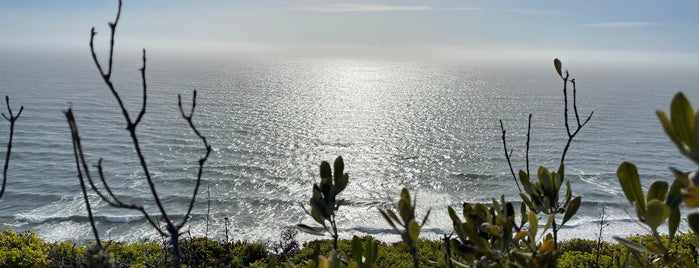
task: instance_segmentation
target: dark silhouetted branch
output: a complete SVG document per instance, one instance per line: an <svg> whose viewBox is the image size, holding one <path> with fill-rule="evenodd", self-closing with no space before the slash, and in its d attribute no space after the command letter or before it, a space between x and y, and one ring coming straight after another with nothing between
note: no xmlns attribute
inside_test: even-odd
<svg viewBox="0 0 699 268"><path fill-rule="evenodd" d="M86 187L84 180L83 173L81 170L81 163L82 163L86 174L90 174L87 168L85 168L83 155L79 136L77 127L71 107L65 113L70 128L73 145L73 151L75 159L76 168L78 175L79 180L82 194L85 201L86 207L88 214L88 218L98 247L102 249L102 245L100 240L98 231L93 217L92 210L89 200ZM92 189L96 189L93 185Z"/></svg>
<svg viewBox="0 0 699 268"><path fill-rule="evenodd" d="M11 152L14 134L14 129L16 120L17 120L23 111L23 106L21 106L17 114L15 115L12 110L10 104L8 96L5 96L5 100L7 107L8 115L2 113L3 118L5 118L10 124L10 129L5 158L3 172L3 177L2 186L0 189L0 198L2 197L5 191L6 187L7 177L7 173L9 168L9 164L11 156Z"/></svg>
<svg viewBox="0 0 699 268"><path fill-rule="evenodd" d="M192 120L196 106L196 90L193 94L191 109L188 114L184 112L181 98L178 94L178 106L182 116L194 133L202 142L206 150L205 155L199 159L195 185L186 213L180 222L175 222L171 219L162 203L161 199L158 193L149 168L141 148L141 144L136 133L136 129L141 122L146 112L147 103L146 52L144 48L142 56L142 66L139 70L141 75L142 89L142 104L139 111L134 120L125 105L112 80L114 56L115 33L121 15L122 1L119 0L117 14L114 22L108 23L111 31L108 63L106 70L98 58L94 46L96 31L92 27L89 45L93 61L103 80L117 102L126 123L126 128L129 134L141 168L158 211L160 215L150 215L142 205L124 203L114 193L105 178L101 158L96 166L102 187L97 187L89 171L83 152L75 120L70 108L66 113L73 135L74 149L79 177L88 208L88 212L95 236L99 243L98 235L92 218L84 182L84 177L95 193L112 207L135 210L140 212L154 229L162 236L168 236L173 248L174 258L173 263L175 267L180 267L179 241L180 231L189 220L201 183L204 165L211 153L211 148L206 139L195 126ZM159 225L160 221L164 222L164 226Z"/></svg>
<svg viewBox="0 0 699 268"><path fill-rule="evenodd" d="M519 191L521 192L521 188L519 184L519 182L515 174L511 161L512 149L508 154L508 151L506 139L506 131L503 124L502 120L499 120L501 129L502 131L502 139L505 156L512 176L517 186Z"/></svg>
<svg viewBox="0 0 699 268"><path fill-rule="evenodd" d="M565 146L561 156L560 165L563 165L566 156L570 146L574 138L579 132L589 121L593 115L594 111L592 111L584 121L585 122L581 123L579 114L577 109L576 90L576 84L575 79L571 79L570 82L573 87L573 110L576 121L576 126L575 130L571 132L569 121L568 110L568 86L569 73L566 68L565 75L561 77L564 83L563 87L564 99L564 122L566 129L568 139Z"/></svg>

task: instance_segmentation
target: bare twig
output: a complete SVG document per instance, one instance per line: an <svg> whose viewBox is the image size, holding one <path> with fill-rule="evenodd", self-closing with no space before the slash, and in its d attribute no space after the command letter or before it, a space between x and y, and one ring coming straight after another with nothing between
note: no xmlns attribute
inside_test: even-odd
<svg viewBox="0 0 699 268"><path fill-rule="evenodd" d="M81 162L80 158L82 158L82 149L80 145L80 139L72 110L70 107L65 113L70 127L73 146L74 157L82 194L85 201L88 216L91 226L98 248L102 248L102 246L93 216L83 176L83 172L81 170ZM95 189L94 185L92 189ZM87 168L86 171L87 174Z"/></svg>
<svg viewBox="0 0 699 268"><path fill-rule="evenodd" d="M579 132L589 121L593 115L594 111L592 111L584 121L583 123L580 123L580 119L579 114L577 109L576 90L576 84L575 79L571 79L570 82L573 87L573 107L574 115L576 119L576 129L572 132L569 124L568 113L568 86L569 73L567 69L564 76L561 76L564 84L563 86L564 100L564 122L566 129L568 139L565 146L561 156L560 164L561 166L565 162L565 158L571 144L574 138Z"/></svg>
<svg viewBox="0 0 699 268"><path fill-rule="evenodd" d="M11 152L13 140L15 123L23 111L23 106L21 106L17 114L15 115L12 110L9 101L9 96L5 96L5 100L7 107L8 115L2 113L3 118L10 122L10 128L8 141L4 164L3 173L3 177L2 186L0 189L0 199L4 193L6 188L7 176L8 169L11 156Z"/></svg>
<svg viewBox="0 0 699 268"><path fill-rule="evenodd" d="M141 75L142 89L142 104L138 113L133 121L120 95L115 88L112 79L114 56L115 33L121 15L122 1L119 0L117 13L114 22L109 23L110 35L109 56L106 71L97 56L94 45L94 40L96 33L93 26L89 44L91 54L96 67L105 83L120 107L128 131L146 181L160 215L151 215L140 205L124 203L115 195L105 178L101 158L96 166L103 190L97 187L87 167L74 118L70 109L66 113L73 134L74 150L78 172L82 187L85 192L83 176L87 178L88 183L99 197L113 207L135 210L140 212L154 229L162 236L168 236L173 248L175 268L180 266L179 244L180 231L189 220L201 183L204 165L212 151L206 139L195 126L192 119L196 105L196 92L194 90L191 109L187 115L184 111L181 98L178 94L178 106L182 116L195 134L203 143L207 153L199 159L195 185L186 213L180 222L175 222L171 219L162 203L143 153L136 129L146 113L147 101L146 61L146 52L144 48L142 56L142 66L139 70ZM98 240L98 235L93 221L93 230ZM159 225L159 221L163 222L164 226Z"/></svg>
<svg viewBox="0 0 699 268"><path fill-rule="evenodd" d="M530 168L529 159L530 140L531 128L531 123L532 115L530 112L528 119L528 127L526 145L526 155L525 153L526 161L526 168L527 176L530 176L530 171L529 166Z"/></svg>
<svg viewBox="0 0 699 268"><path fill-rule="evenodd" d="M498 120L500 121L500 125L502 132L502 141L506 159L512 176L516 184L519 191L521 192L521 188L519 184L518 180L515 174L511 161L511 157L512 151L508 152L507 144L506 139L506 131L503 124L502 120Z"/></svg>

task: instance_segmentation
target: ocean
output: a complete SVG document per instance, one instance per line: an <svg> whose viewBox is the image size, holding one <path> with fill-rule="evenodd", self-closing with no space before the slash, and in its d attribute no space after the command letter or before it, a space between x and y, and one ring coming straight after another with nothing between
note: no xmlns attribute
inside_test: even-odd
<svg viewBox="0 0 699 268"><path fill-rule="evenodd" d="M499 120L504 122L515 169L525 169L524 154L528 114L533 113L530 155L532 173L541 165L555 170L567 138L564 127L562 83L549 59L525 62L492 62L449 59L385 59L349 57L295 57L245 56L199 57L183 55L161 55L156 53L149 57L147 72L149 86L147 112L137 132L161 198L170 215L181 218L192 193L199 158L204 155L204 147L181 118L177 106L177 94L181 94L187 108L193 89L199 92L193 121L214 149L203 172L202 185L185 236L204 236L224 240L227 228L230 240L275 241L285 228L314 221L300 207L309 200L313 183L319 181L318 165L342 155L351 181L341 196L349 202L338 211L338 225L342 237L368 234L390 242L399 239L377 211L392 206L404 186L417 195L418 217L433 209L422 236L436 238L452 232L446 206L460 207L463 202L487 202L502 195L519 206L518 192L504 157ZM5 53L0 61L0 95L9 95L15 111L21 104L26 109L17 122L6 191L0 202L0 227L18 231L33 231L48 241L89 241L92 237L74 163L69 129L63 111L72 106L90 165L102 158L107 180L118 196L157 213L117 104L101 80L86 49L85 53ZM587 62L578 64L569 63L560 55L578 84L577 103L582 117L594 110L593 118L575 139L567 156L566 169L574 195L582 196L582 208L561 232L561 237L597 238L598 221L604 216L610 223L604 230L603 238L648 232L634 218L635 213L622 193L614 172L622 161L631 161L638 166L645 187L655 180L672 181L669 165L688 170L696 167L682 157L664 134L654 112L668 109L673 94L682 90L699 106L699 91L695 80L699 70L668 66L644 66ZM90 198L102 238L131 242L161 239L138 212L111 208L93 193ZM116 52L114 82L133 117L139 109L141 93L138 55ZM0 146L4 156L9 124L0 122ZM315 238L301 233L299 240Z"/></svg>

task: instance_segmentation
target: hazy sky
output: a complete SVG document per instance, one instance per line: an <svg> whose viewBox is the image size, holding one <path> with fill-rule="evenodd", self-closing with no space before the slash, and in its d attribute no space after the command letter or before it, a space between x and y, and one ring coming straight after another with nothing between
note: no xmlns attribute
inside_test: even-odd
<svg viewBox="0 0 699 268"><path fill-rule="evenodd" d="M118 36L120 46L167 50L300 53L323 53L490 54L518 55L545 52L593 55L604 57L649 57L699 61L699 1L520 1L376 0L372 1L340 0L259 0L253 1L231 0L182 1L164 0L125 0ZM12 48L43 49L85 48L89 37L89 28L95 26L105 41L108 31L107 22L113 20L117 1L95 0L2 0L0 4L0 49Z"/></svg>

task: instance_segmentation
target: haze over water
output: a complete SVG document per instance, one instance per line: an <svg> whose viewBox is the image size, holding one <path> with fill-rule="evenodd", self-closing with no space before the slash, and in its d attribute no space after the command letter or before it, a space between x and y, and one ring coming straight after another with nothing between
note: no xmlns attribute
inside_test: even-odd
<svg viewBox="0 0 699 268"><path fill-rule="evenodd" d="M338 212L341 235L370 234L386 240L398 239L376 210L391 205L403 186L417 193L420 216L429 206L433 210L425 231L428 238L452 231L445 206L459 207L462 202L486 202L503 194L509 201L518 201L518 192L505 162L498 120L503 119L516 170L523 167L527 114L532 113L531 171L542 165L555 170L566 139L562 113L562 84L549 57L538 60L398 59L393 58L232 56L219 58L156 54L149 57L148 70L149 95L147 114L138 133L161 196L172 215L182 215L192 191L198 159L204 154L204 148L180 117L176 102L179 93L188 101L194 88L199 92L194 121L214 149L204 169L203 182L188 230L195 236L205 236L208 187L211 201L208 237L223 239L226 216L232 239L275 240L283 228L313 221L300 208L310 198L312 184L318 181L318 164L342 154L351 180L343 195L350 202ZM74 165L69 129L62 111L73 106L89 162L96 164L102 157L107 179L119 196L155 211L117 105L85 52L81 54L4 54L0 66L0 95L10 95L13 106L24 105L25 111L17 122L7 192L0 201L0 225L17 231L32 230L50 241L92 239ZM607 230L607 237L646 232L632 220L634 213L618 185L615 172L622 160L636 163L646 186L656 179L672 180L668 167L692 168L665 136L653 111L668 110L672 95L683 90L694 103L699 103L699 91L692 78L697 77L699 69L645 65L568 62L562 54L561 59L578 83L578 108L582 117L594 110L594 117L575 140L567 157L567 172L574 194L583 196L582 208L569 224L576 232L562 231L564 236L595 237L596 222L603 204L612 223ZM129 242L159 237L137 212L111 209L92 194L99 230L110 239ZM132 114L140 104L139 56L117 53L114 79ZM8 127L0 125L4 149Z"/></svg>

